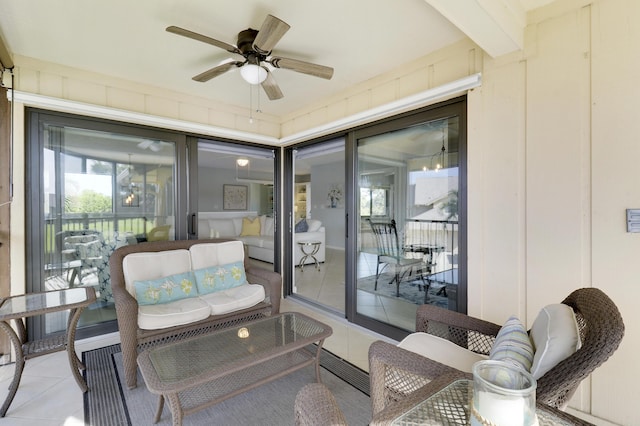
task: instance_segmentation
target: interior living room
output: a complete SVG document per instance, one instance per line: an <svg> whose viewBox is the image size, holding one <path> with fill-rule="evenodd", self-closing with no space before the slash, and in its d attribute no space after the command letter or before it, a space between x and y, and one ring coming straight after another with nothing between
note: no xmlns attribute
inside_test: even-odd
<svg viewBox="0 0 640 426"><path fill-rule="evenodd" d="M6 402L2 420L17 425L113 424L113 418L96 419L91 390L94 377L77 369L102 349L123 345L123 368L127 371L125 331L111 259L155 245L221 243L226 239L242 241L242 251L230 250L219 256L246 256L246 276L279 277L282 294L261 293L260 309L301 314L294 322L329 325L314 335L328 353L374 379L372 356L422 332L419 317L433 307L502 326L515 315L533 338L539 317L551 304L572 304L574 290L587 289L595 308L612 305L625 324L616 323L617 313L604 316L619 338L599 365L556 405L570 415L597 425L631 425L638 422L634 407L640 371L633 354L640 344L639 315L636 305L640 227L639 144L633 142L639 100L632 89L640 68L640 3L621 0L411 0L402 2L334 1L301 4L293 0L274 1L112 2L101 4L0 0L0 265L0 355L0 399ZM15 335L30 339L62 336L73 327L77 358L60 351L20 355ZM45 292L83 292L81 301L66 300L50 310L26 307L19 317L5 311L19 309L20 296ZM143 383L137 385L150 407L137 414L153 416L158 402ZM323 373L323 381L349 419L344 399ZM123 374L118 393L126 406L134 400ZM168 424L177 404L168 396L161 424ZM391 424L376 411L370 424ZM130 407L122 410L129 424L137 424ZM455 376L442 374L431 386L439 385ZM173 268L174 259L149 269ZM152 367L140 367L137 372L147 379ZM294 424L293 399L286 414Z"/></svg>

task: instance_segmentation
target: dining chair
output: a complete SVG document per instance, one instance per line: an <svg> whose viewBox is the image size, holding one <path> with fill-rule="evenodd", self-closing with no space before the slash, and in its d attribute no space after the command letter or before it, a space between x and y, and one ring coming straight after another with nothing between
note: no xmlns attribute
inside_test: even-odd
<svg viewBox="0 0 640 426"><path fill-rule="evenodd" d="M403 243L401 246L394 218L388 222L375 222L367 218L375 238L377 259L376 268L376 276L374 290L377 290L378 282L380 276L387 267L391 267L393 278L388 284L396 283L396 296L400 297L400 283L406 276L410 277L414 274L421 279L425 290L427 289L427 284L424 277L424 261L423 257L419 252L417 258L413 252L405 252Z"/></svg>

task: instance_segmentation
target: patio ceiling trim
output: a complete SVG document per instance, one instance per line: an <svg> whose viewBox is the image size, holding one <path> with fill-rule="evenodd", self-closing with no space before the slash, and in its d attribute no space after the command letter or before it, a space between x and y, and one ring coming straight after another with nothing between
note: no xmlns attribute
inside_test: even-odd
<svg viewBox="0 0 640 426"><path fill-rule="evenodd" d="M129 111L113 108L18 91L12 94L7 90L7 96L10 100L30 106L57 111L127 122L192 133L241 141L253 142L273 146L281 146L304 141L351 128L397 114L428 105L437 101L451 96L458 95L481 85L481 74L477 73L418 93L350 116L279 139L274 137L197 123Z"/></svg>

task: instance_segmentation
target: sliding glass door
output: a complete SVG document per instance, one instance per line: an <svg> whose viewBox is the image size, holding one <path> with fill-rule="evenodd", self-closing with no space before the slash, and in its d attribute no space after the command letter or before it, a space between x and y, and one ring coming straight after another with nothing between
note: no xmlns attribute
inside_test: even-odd
<svg viewBox="0 0 640 426"><path fill-rule="evenodd" d="M345 142L344 137L300 148L292 151L292 167L293 183L291 196L293 200L287 236L291 252L288 272L293 280L292 293L310 302L344 315L345 309L345 214L346 210L345 197Z"/></svg>
<svg viewBox="0 0 640 426"><path fill-rule="evenodd" d="M198 139L197 144L197 174L191 179L190 192L197 195L197 206L192 209L197 215L197 221L192 238L232 238L242 240L253 265L272 270L280 270L276 266L280 260L280 246L275 205L277 198L274 189L276 174L274 170L276 157L273 148L250 146L212 140Z"/></svg>
<svg viewBox="0 0 640 426"><path fill-rule="evenodd" d="M354 174L355 194L355 260L356 303L354 317L367 324L373 320L384 327L411 331L415 330L415 316L418 305L433 304L455 311L466 305L466 281L462 281L465 269L465 263L460 261L464 248L460 230L463 216L459 201L464 198L462 185L464 149L464 107L459 103L417 114L369 128L355 133L356 167Z"/></svg>
<svg viewBox="0 0 640 426"><path fill-rule="evenodd" d="M82 286L94 287L97 295L96 303L84 311L79 324L81 330L93 329L102 331L115 330L115 312L110 283L109 260L111 253L118 247L142 242L186 238L185 216L178 214L181 201L177 187L180 153L185 151L184 137L170 133L110 124L104 122L34 111L30 113L28 165L29 186L27 229L29 244L27 279L29 292L45 291ZM42 336L65 330L67 313L47 315L34 321L33 332Z"/></svg>

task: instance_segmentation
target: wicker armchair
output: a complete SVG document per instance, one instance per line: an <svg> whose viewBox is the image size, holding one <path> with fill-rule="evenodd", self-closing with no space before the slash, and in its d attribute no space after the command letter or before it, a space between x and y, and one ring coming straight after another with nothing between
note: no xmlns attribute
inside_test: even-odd
<svg viewBox="0 0 640 426"><path fill-rule="evenodd" d="M584 288L573 291L563 302L575 311L582 344L580 349L554 367L537 380L537 401L556 408L564 408L582 380L608 359L618 347L624 334L624 324L617 307L609 297L597 288ZM371 393L374 414L383 409L389 402L401 400L440 374L465 374L427 358L383 342L376 342L371 346L369 356L370 361ZM501 325L499 325L431 305L422 305L418 308L416 320L416 330L439 336L474 352L488 355ZM404 389L403 393L398 393L397 389ZM402 386L398 386L398 382L402 382Z"/></svg>
<svg viewBox="0 0 640 426"><path fill-rule="evenodd" d="M320 383L312 383L304 386L298 393L295 402L295 426L347 426L348 424L334 397L326 386Z"/></svg>

